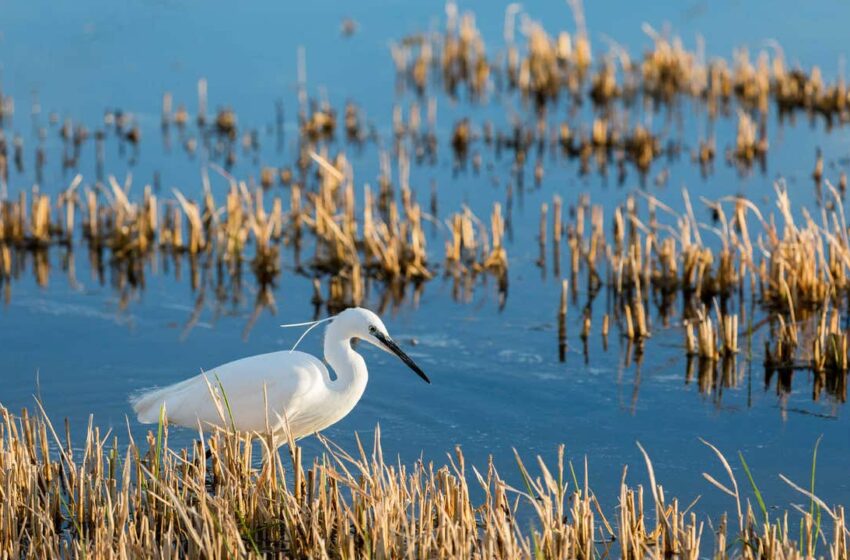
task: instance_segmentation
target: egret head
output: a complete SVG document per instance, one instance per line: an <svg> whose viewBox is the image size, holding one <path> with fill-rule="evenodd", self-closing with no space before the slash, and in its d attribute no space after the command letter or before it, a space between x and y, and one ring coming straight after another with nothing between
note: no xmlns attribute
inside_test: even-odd
<svg viewBox="0 0 850 560"><path fill-rule="evenodd" d="M332 325L349 336L363 340L387 352L395 355L420 377L430 384L429 378L415 363L396 343L390 336L381 319L372 311L362 308L349 308L338 314L333 320Z"/></svg>

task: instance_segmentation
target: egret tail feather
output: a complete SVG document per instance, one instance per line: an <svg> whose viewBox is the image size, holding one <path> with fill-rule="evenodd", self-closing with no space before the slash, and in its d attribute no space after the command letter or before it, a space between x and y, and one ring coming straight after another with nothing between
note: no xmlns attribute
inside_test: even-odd
<svg viewBox="0 0 850 560"><path fill-rule="evenodd" d="M140 393L130 398L130 403L137 416L138 422L148 424L157 423L160 418L160 410L162 406L166 401L168 397L194 381L194 377L184 381L164 387L154 388Z"/></svg>

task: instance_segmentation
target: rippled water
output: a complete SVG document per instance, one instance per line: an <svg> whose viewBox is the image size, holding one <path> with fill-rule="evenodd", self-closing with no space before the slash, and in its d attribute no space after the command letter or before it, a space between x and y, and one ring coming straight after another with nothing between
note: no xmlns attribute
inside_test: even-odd
<svg viewBox="0 0 850 560"><path fill-rule="evenodd" d="M539 207L559 192L568 208L584 192L610 209L640 185L634 172L622 187L595 174L579 177L576 162L548 161L542 186L516 193L507 248L510 261L508 297L501 310L494 279L480 281L468 299L455 297L450 279L427 282L416 304L411 296L384 311L386 325L434 380L428 387L387 355L361 346L370 367L370 382L360 406L326 435L349 447L355 431L368 436L380 422L385 454L440 461L457 443L473 464L483 464L491 453L510 479L513 447L525 456L553 457L560 442L573 460L589 459L592 484L603 499L614 499L623 464L632 464L631 476L644 480L636 440L646 447L666 488L686 502L703 494L699 507L711 513L734 506L699 474L719 467L698 437L713 442L730 455L743 451L769 503L784 507L797 497L776 476L779 471L798 481L807 480L814 441L822 434L817 485L828 502L850 504L848 417L845 406L829 396L813 401L810 373L795 372L790 393L779 397L776 378L765 381L758 336L752 363L738 359L739 385L706 395L688 378L679 325L662 330L659 322L641 360L629 359L625 342L612 331L606 351L597 332L605 297L601 294L586 357L580 338L580 307L570 307L566 361L558 360L556 316L561 278L536 266ZM254 2L235 9L225 2L2 2L0 8L0 80L4 93L16 99L16 115L3 125L7 136L22 134L28 153L24 173L11 173L10 193L32 185L35 133L29 108L35 95L43 111L33 118L47 126L50 111L97 128L107 107L133 112L141 126L142 140L138 155L107 142L107 170L122 179L130 171L138 188L158 174L164 192L175 186L192 196L200 191L201 156L186 157L173 130L169 149L159 132L160 95L167 90L194 111L198 77L209 80L210 107L232 105L242 126L260 130L260 158L241 155L232 172L238 177L256 175L260 166L290 163L295 154L296 48L305 46L310 94L324 92L340 113L346 100L356 100L381 135L390 135L395 77L387 42L436 25L444 17L442 3L360 2L342 7L330 2ZM291 254L284 252L282 274L274 289L275 309L263 308L251 327L257 288L246 279L240 299L221 302L192 290L185 261L179 274L161 262L148 265L143 289L114 286L108 268L102 281L91 269L84 246L73 252L74 274L64 273L60 250L52 253L49 285L40 287L30 272L15 282L0 314L0 402L13 410L31 406L38 390L55 420L66 417L79 429L93 413L96 424L140 435L147 429L131 418L127 395L148 386L167 384L238 357L289 347L298 335L276 325L313 317L311 280L295 273ZM644 20L660 30L667 22L690 46L701 32L708 52L729 57L733 46L747 43L754 51L771 38L782 43L789 61L820 65L828 77L841 71L848 6L838 2L789 2L591 3L585 8L594 48L601 52L610 36L637 53L650 44L640 29ZM822 122L778 126L772 115L767 170L742 176L719 157L713 174L703 179L687 157L654 163L653 176L666 166L671 176L664 187L648 181L646 189L677 209L681 207L680 186L711 198L742 192L769 210L772 180L784 175L795 203L815 204L810 177L816 147L822 148L832 176L845 166L849 135L841 128L826 132ZM440 159L435 166L412 166L411 182L425 205L432 180L437 183L441 218L467 204L480 216L488 216L493 200L504 200L510 159L496 160L480 174L454 173L447 145L452 123L464 115L505 125L517 102L495 97L483 108L439 98ZM77 171L62 169L58 127L50 124L42 189L58 193ZM675 114L654 115L692 147L705 125L705 115L687 103ZM499 49L504 5L480 1L460 5L474 10L489 49ZM526 8L552 32L573 24L565 3L552 0ZM377 178L377 150L369 145L360 152L348 149L358 187ZM719 152L734 140L735 119L725 118L716 124ZM277 100L285 104L285 128L282 146L272 131ZM81 156L78 171L93 181L95 171L92 145ZM353 38L340 37L340 22L348 15L360 24ZM438 260L446 232L434 227L428 242ZM302 349L319 353L320 336L310 336ZM226 181L213 175L214 192L226 193ZM377 285L367 300L373 308L381 304ZM189 442L191 432L174 433L178 441ZM315 452L319 445L313 438L304 444Z"/></svg>

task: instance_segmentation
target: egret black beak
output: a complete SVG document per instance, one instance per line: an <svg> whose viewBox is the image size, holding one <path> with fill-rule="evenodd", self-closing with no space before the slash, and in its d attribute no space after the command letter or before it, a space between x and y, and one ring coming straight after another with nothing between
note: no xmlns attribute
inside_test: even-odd
<svg viewBox="0 0 850 560"><path fill-rule="evenodd" d="M421 378L426 382L430 384L431 383L429 378L403 350L389 337L379 332L374 333L375 338L389 350L398 357Z"/></svg>

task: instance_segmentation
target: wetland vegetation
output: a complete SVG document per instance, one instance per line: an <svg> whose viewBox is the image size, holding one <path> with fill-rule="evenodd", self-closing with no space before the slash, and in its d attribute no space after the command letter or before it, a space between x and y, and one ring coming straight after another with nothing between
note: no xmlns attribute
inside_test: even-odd
<svg viewBox="0 0 850 560"><path fill-rule="evenodd" d="M850 232L845 216L847 161L827 146L850 122L850 94L841 71L834 78L817 66L803 67L775 41L755 53L742 46L729 58L710 56L701 37L690 47L673 33L643 24L645 47L639 53L609 37L595 40L579 1L562 8L573 20L554 29L512 3L504 11L502 36L483 36L474 13L449 2L439 24L424 32L392 37L385 59L391 100L376 119L349 96L346 81L318 87L307 80L309 44L295 51L294 100L272 100L261 118L241 119L239 100L219 100L205 77L192 82L193 97L162 91L156 116L110 107L96 121L43 109L36 92L29 104L9 80L0 81L0 287L6 307L64 284L77 299L90 283L115 300L115 315L130 315L166 291L182 294L179 340L235 315L243 342L265 325L295 320L292 305L318 319L356 305L441 327L446 306L494 318L465 335L473 341L493 336L516 344L456 382L452 340L424 341L439 356L434 383L480 393L480 381L526 369L553 375L585 365L558 387L604 394L616 383L621 419L611 429L633 446L628 414L649 416L643 434L665 431L667 408L707 405L720 413L753 407L753 386L763 386L782 422L812 421L792 437L809 480L788 478L785 463L762 463L759 470L795 496L785 503L765 502L765 482L746 464L752 453L723 456L721 439L704 442L705 455L688 463L705 491L721 497L707 510L664 489L650 449L603 483L607 496L597 495L589 481L599 459L586 450L584 460L559 445L545 452L510 437L525 434L518 420L501 436L515 457L490 458L486 443L468 464L460 444L447 458L392 444L393 459L385 460L379 428L369 442L335 434L273 454L276 442L253 443L226 431L172 440L165 422L150 432L116 422L100 430L94 420L59 433L38 401L37 416L0 409L0 549L4 557L222 557L276 555L288 557L569 558L642 557L847 558L847 482L837 475L849 461L845 407L850 360ZM788 178L770 166L772 151L808 125L807 168ZM641 371L663 369L680 364L679 387L640 413ZM817 460L820 435L838 443L824 482ZM546 423L560 414L530 401L518 414ZM506 401L472 403L498 427ZM358 41L363 31L354 19L343 19L340 41ZM491 387L494 394L526 391L508 376ZM619 397L623 372L632 372L631 396ZM762 182L760 191L727 184L730 179ZM167 166L184 164L193 173L172 179ZM400 440L410 439L416 425L398 423ZM451 450L456 432L435 438ZM680 431L664 442L705 435ZM501 335L513 325L523 324L521 336ZM429 333L424 328L409 337L412 346ZM598 382L599 363L609 368L607 381ZM662 463L672 465L678 457L669 447ZM578 407L595 424L607 419ZM649 484L631 481L638 467ZM523 344L545 351L517 354Z"/></svg>

